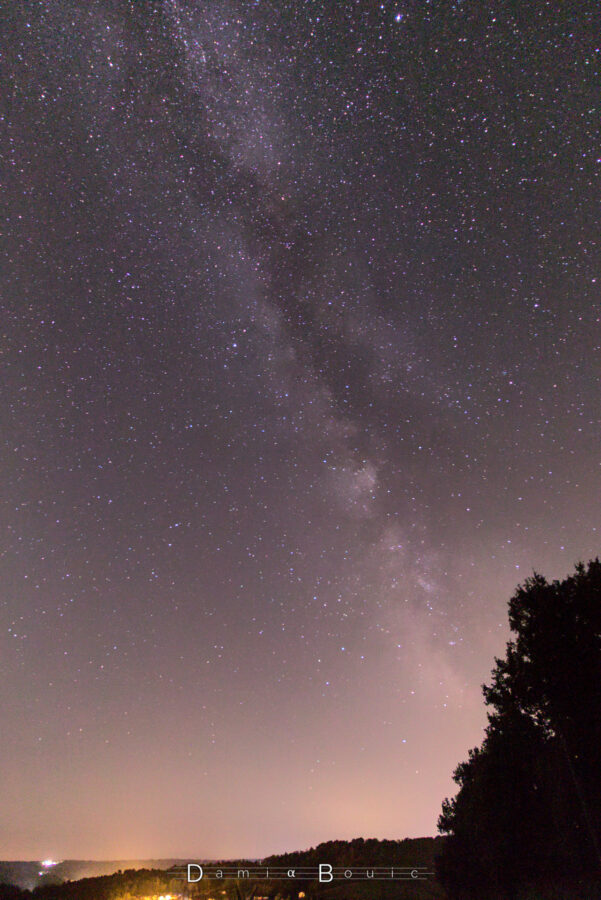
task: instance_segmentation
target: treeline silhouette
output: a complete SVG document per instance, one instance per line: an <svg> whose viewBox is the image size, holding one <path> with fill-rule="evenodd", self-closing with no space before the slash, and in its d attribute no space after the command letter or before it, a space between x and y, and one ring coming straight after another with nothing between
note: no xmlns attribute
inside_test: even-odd
<svg viewBox="0 0 601 900"><path fill-rule="evenodd" d="M400 840L384 840L359 838L349 841L328 841L308 850L291 852L286 854L275 855L262 860L262 865L274 867L278 866L295 867L305 866L316 867L321 863L329 863L335 867L379 867L433 866L437 850L444 840L440 838L425 837Z"/></svg>
<svg viewBox="0 0 601 900"><path fill-rule="evenodd" d="M189 885L172 877L169 871L140 869L57 884L39 886L30 891L10 885L0 885L0 900L137 900L168 895L189 897L193 900L249 900L253 898L290 898L296 900L301 892L309 900L344 900L369 900L374 897L380 900L435 900L444 896L434 877L422 882L340 881L322 884L316 879L238 879L234 878L212 879L203 878L201 882ZM425 867L433 874L435 857L445 838L426 838L395 840L362 839L326 842L308 850L272 856L259 862L261 867L284 867L290 869L309 867L316 870L321 862L346 869L373 867ZM211 861L210 868L256 869L259 863L255 860L229 860L220 862Z"/></svg>
<svg viewBox="0 0 601 900"><path fill-rule="evenodd" d="M509 623L513 635L503 659L496 659L490 685L483 685L484 700L489 709L485 739L453 773L459 788L456 798L444 801L438 827L447 837L437 860L437 874L452 900L515 898L601 898L601 563L597 560L577 565L575 573L564 580L550 583L537 573L518 588L509 603Z"/></svg>

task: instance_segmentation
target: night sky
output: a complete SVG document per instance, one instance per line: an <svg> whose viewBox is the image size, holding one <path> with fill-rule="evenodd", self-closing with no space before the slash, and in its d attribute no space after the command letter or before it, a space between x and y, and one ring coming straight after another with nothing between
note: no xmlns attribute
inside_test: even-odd
<svg viewBox="0 0 601 900"><path fill-rule="evenodd" d="M455 792L451 771L481 739L486 719L480 687L506 644L508 597L535 570L553 579L601 552L599 359L601 112L600 57L601 10L594 0L561 3L418 0L372 2L56 0L5 4L2 12L3 72L2 107L3 206L1 336L0 846L2 858L254 857L359 835L387 838L434 834L442 798Z"/></svg>

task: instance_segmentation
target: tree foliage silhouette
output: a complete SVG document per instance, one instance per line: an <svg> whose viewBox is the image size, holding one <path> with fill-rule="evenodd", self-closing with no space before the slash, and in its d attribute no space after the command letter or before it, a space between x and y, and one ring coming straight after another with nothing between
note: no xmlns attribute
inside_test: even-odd
<svg viewBox="0 0 601 900"><path fill-rule="evenodd" d="M597 558L586 566L578 564L574 574L560 582L549 583L537 573L518 588L509 603L509 623L515 638L508 642L505 659L496 659L490 684L482 687L488 711L488 725L482 747L470 751L468 760L458 766L453 776L460 789L454 800L445 799L437 827L449 836L438 861L438 872L451 897L513 896L519 885L557 879L566 883L601 870L601 565Z"/></svg>

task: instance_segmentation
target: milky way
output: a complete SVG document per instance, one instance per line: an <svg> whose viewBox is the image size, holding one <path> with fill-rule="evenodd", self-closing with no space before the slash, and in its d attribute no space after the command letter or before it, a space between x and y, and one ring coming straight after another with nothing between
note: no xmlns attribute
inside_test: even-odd
<svg viewBox="0 0 601 900"><path fill-rule="evenodd" d="M535 570L554 579L599 552L599 241L599 9L597 3L369 2L57 2L7 3L2 14L4 209L1 316L2 469L0 622L3 796L0 803L3 858L263 855L336 838L433 835L442 799L453 792L452 770L481 738L486 719L480 690L507 638L506 603L514 588Z"/></svg>

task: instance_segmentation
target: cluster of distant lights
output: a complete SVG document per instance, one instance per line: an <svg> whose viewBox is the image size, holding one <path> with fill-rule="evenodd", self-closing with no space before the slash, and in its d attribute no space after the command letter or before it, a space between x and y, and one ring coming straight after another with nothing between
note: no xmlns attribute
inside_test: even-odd
<svg viewBox="0 0 601 900"><path fill-rule="evenodd" d="M42 869L37 873L42 876L47 870L57 865L60 861L49 859L41 861ZM158 896L158 900L173 900L173 895L168 894Z"/></svg>
<svg viewBox="0 0 601 900"><path fill-rule="evenodd" d="M38 875L44 875L47 870L57 865L59 861L54 860L50 859L46 859L41 862L42 870L38 871Z"/></svg>

